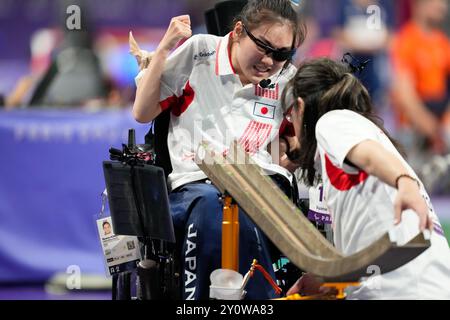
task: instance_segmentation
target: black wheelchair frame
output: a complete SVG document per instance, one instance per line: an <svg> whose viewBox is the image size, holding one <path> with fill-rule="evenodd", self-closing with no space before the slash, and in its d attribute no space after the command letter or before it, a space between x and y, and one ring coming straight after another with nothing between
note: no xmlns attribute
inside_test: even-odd
<svg viewBox="0 0 450 320"><path fill-rule="evenodd" d="M129 300L134 298L143 300L152 299L181 299L180 282L180 267L176 245L167 241L142 235L139 239L142 246L142 254L144 258L138 266L136 274L129 271L113 276L113 283L112 300ZM123 150L110 149L111 159L124 163L131 167L138 165L151 165L162 169L166 180L172 169L167 142L170 117L170 107L157 116L145 138L145 145L139 147L135 145L134 131L130 131L128 146L123 145ZM205 19L208 33L220 36L226 35L230 30L232 21L245 5L248 0L230 0L217 3L213 8L205 12ZM285 293L298 278L302 271L290 263L282 263L282 257L273 257L277 268L276 272L277 282ZM307 207L307 202L300 200L296 202L298 191L293 190L291 195L295 203L300 207ZM139 158L138 154L149 153L151 158L146 162ZM137 283L136 298L132 293L132 283L135 279ZM134 206L139 207L137 200Z"/></svg>

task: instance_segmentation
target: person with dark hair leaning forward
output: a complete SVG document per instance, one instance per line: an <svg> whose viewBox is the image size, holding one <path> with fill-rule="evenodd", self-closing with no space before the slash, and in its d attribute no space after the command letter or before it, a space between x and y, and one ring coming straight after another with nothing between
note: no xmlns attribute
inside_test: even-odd
<svg viewBox="0 0 450 320"><path fill-rule="evenodd" d="M399 152L395 143L384 128L381 120L374 115L371 100L366 89L349 70L350 66L327 59L319 59L302 64L284 92L284 100L295 101L290 110L291 119L300 142L299 161L305 183L312 185L320 178L322 182L325 202L332 216L335 247L345 255L351 255L365 248L389 231L399 245L405 244L423 230L431 231L431 246L418 257L394 271L381 275L371 276L358 287L352 287L347 298L354 299L450 299L450 250L442 228L428 195L421 181ZM298 280L287 294L307 292L311 293L326 289L319 289L320 280L308 273Z"/></svg>

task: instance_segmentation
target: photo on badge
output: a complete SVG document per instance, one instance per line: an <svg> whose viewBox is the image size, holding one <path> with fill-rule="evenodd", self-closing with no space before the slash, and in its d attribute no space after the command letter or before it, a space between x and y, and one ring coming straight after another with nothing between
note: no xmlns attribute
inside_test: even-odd
<svg viewBox="0 0 450 320"><path fill-rule="evenodd" d="M105 217L107 218L97 220L97 222L98 230L102 240L109 238L114 236L114 231L113 233L112 226L111 217Z"/></svg>

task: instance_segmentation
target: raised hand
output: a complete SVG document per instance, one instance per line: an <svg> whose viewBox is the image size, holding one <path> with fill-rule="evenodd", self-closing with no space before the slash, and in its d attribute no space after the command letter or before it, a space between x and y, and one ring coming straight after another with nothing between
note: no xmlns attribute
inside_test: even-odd
<svg viewBox="0 0 450 320"><path fill-rule="evenodd" d="M157 51L169 52L176 47L179 41L188 38L192 36L191 24L189 15L183 15L172 18L169 26L163 38L159 44Z"/></svg>

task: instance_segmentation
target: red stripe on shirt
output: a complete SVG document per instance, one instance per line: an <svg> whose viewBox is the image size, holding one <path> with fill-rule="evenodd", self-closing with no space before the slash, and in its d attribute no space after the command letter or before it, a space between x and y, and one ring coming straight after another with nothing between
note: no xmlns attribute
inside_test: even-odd
<svg viewBox="0 0 450 320"><path fill-rule="evenodd" d="M216 62L215 71L216 75L219 75L219 51L220 45L222 40L220 40L217 46L216 51Z"/></svg>
<svg viewBox="0 0 450 320"><path fill-rule="evenodd" d="M341 191L347 191L360 184L364 182L368 178L368 174L364 171L360 171L356 174L349 174L334 165L325 153L325 161L326 171L332 185L337 189Z"/></svg>
<svg viewBox="0 0 450 320"><path fill-rule="evenodd" d="M246 136L243 140L243 143L245 151L251 153L251 138L253 137L256 127L256 123L253 121L252 120L248 126L248 130Z"/></svg>
<svg viewBox="0 0 450 320"><path fill-rule="evenodd" d="M258 128L258 133L255 138L254 140L253 147L253 151L256 152L258 151L265 134L266 130L266 126L264 124L260 124Z"/></svg>
<svg viewBox="0 0 450 320"><path fill-rule="evenodd" d="M262 125L262 123L255 123L253 133L252 131L252 135L249 139L249 145L250 153L253 154L256 152L256 143L260 133Z"/></svg>
<svg viewBox="0 0 450 320"><path fill-rule="evenodd" d="M229 45L227 49L228 51L228 56L230 65L232 70L235 75L236 73L234 67L232 63L231 52L231 45ZM233 36L233 31L232 31L229 37L229 43L230 43Z"/></svg>
<svg viewBox="0 0 450 320"><path fill-rule="evenodd" d="M164 111L178 104L178 98L174 95L170 97L169 97L162 101L160 101L160 105L163 112Z"/></svg>
<svg viewBox="0 0 450 320"><path fill-rule="evenodd" d="M251 121L248 125L244 133L239 140L239 142L243 147L246 152L249 152L248 146L249 140L248 138L252 131L254 121Z"/></svg>
<svg viewBox="0 0 450 320"><path fill-rule="evenodd" d="M178 117L188 109L194 99L195 95L194 89L190 86L190 82L188 81L183 91L183 95L178 98L178 103L177 103L173 106L172 107L172 114Z"/></svg>
<svg viewBox="0 0 450 320"><path fill-rule="evenodd" d="M269 124L263 124L263 125L259 134L258 137L256 145L255 152L259 151L261 147L262 147L269 137L271 130L272 126Z"/></svg>
<svg viewBox="0 0 450 320"><path fill-rule="evenodd" d="M255 152L255 143L258 137L259 131L260 133L261 123L254 123L252 132L248 139L249 151L249 153L254 154Z"/></svg>
<svg viewBox="0 0 450 320"><path fill-rule="evenodd" d="M273 125L257 122L252 120L248 125L246 129L243 134L239 140L240 145L244 148L245 151L251 154L258 152L260 148L267 140L270 134Z"/></svg>
<svg viewBox="0 0 450 320"><path fill-rule="evenodd" d="M278 100L279 98L279 86L277 83L276 86L272 89L262 88L258 85L255 85L255 95L261 97L263 97L274 100Z"/></svg>
<svg viewBox="0 0 450 320"><path fill-rule="evenodd" d="M252 123L251 121L250 123L244 131L244 132L240 139L239 138L239 143L241 143L247 139L248 134L249 134Z"/></svg>

